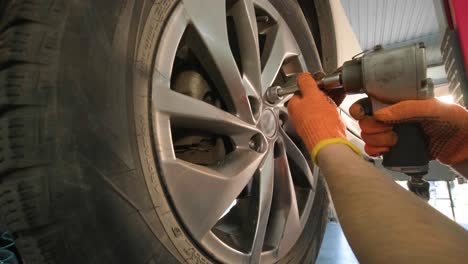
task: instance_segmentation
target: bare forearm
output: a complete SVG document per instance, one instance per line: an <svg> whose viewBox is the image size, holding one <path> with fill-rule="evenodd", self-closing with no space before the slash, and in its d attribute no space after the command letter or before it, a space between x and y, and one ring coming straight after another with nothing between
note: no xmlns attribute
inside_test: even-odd
<svg viewBox="0 0 468 264"><path fill-rule="evenodd" d="M460 163L456 164L455 164L451 166L456 172L462 176L463 176L468 179L468 160L466 160Z"/></svg>
<svg viewBox="0 0 468 264"><path fill-rule="evenodd" d="M321 150L318 156L318 163L327 181L343 229L358 259L363 263L461 263L468 258L468 234L464 229L433 209L429 205L396 184L391 178L369 164L352 152L347 146L337 144L327 146Z"/></svg>

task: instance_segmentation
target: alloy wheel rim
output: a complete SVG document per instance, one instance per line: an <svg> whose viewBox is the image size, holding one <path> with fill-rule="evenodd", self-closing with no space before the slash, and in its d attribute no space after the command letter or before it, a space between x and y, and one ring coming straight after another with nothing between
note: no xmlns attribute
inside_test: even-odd
<svg viewBox="0 0 468 264"><path fill-rule="evenodd" d="M285 255L293 246L302 232L311 210L317 182L317 173L312 173L307 155L301 150L287 117L287 110L284 105L288 97L273 106L264 100L267 88L297 72L304 71L306 67L299 48L289 28L276 10L267 0L215 1L206 0L196 1L186 0L177 5L165 26L155 59L152 83L152 117L155 147L163 179L173 204L186 229L197 243L215 258L223 262L273 263ZM224 109L190 96L184 92L174 90L175 71L174 66L182 44L188 38L195 47L191 47L203 66L212 70L215 81L210 82L224 101ZM214 164L196 164L180 158L174 142L174 130L183 131L198 130L224 136L232 143L232 150ZM240 232L225 223L237 211L250 211L240 225L244 233L237 238L228 232ZM230 43L227 17L233 17L240 53L240 60L235 60ZM260 46L259 33L262 29L267 33L263 51L254 47ZM243 208L247 198L238 198L247 189L252 189L247 210ZM244 249L236 243L247 244Z"/></svg>

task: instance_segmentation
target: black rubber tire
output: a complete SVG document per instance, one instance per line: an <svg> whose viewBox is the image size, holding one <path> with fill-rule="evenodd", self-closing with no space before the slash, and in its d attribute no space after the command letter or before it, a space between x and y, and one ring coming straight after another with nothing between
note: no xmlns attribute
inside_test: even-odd
<svg viewBox="0 0 468 264"><path fill-rule="evenodd" d="M193 243L177 220L160 179L152 145L149 109L149 87L151 64L158 38L171 11L177 0L146 1L140 0L1 0L0 5L0 105L1 109L0 134L0 219L14 235L21 258L27 264L40 263L208 263L216 262ZM281 262L294 263L310 263L315 261L323 234L327 216L328 200L323 182L320 178L310 219L304 233L291 251ZM316 54L312 37L297 2L290 0L271 0L277 5L299 41L311 71L320 70L320 63L312 59Z"/></svg>

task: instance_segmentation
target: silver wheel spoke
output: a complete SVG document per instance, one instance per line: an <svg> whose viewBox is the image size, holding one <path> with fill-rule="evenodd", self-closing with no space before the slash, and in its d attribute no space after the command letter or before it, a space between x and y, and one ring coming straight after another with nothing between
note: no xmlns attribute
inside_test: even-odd
<svg viewBox="0 0 468 264"><path fill-rule="evenodd" d="M255 234L252 247L251 254L250 263L259 263L261 254L263 247L270 212L273 193L274 166L273 153L273 149L270 148L270 150L265 159L264 164L260 167L259 182L259 194L258 215L256 223Z"/></svg>
<svg viewBox="0 0 468 264"><path fill-rule="evenodd" d="M278 254L281 255L293 245L300 234L301 228L299 212L294 186L284 145L280 144L280 149L281 153L275 161L275 194L279 196L280 200L279 203L280 203L279 207L283 218L281 222L284 223L281 237L281 241L278 248Z"/></svg>
<svg viewBox="0 0 468 264"><path fill-rule="evenodd" d="M242 150L237 150L230 154L226 159L225 163L215 168L211 168L197 165L180 160L164 161L164 173L171 176L166 178L167 184L171 193L171 197L177 207L183 219L189 219L186 224L194 237L200 240L207 234L247 184L257 169L262 159L263 155L257 153L252 151Z"/></svg>
<svg viewBox="0 0 468 264"><path fill-rule="evenodd" d="M312 188L313 189L315 189L315 178L310 169L309 164L309 163L302 153L296 145L286 133L281 129L280 128L280 132L285 145L286 152L289 157L300 169L302 173L307 179L307 180Z"/></svg>
<svg viewBox="0 0 468 264"><path fill-rule="evenodd" d="M241 120L237 117L222 110L214 106L199 100L171 90L167 89L160 89L158 94L155 95L154 100L155 102L154 107L156 111L164 113L170 116L171 122L175 125L181 125L188 128L196 128L211 131L225 135L233 135L243 133L254 133L258 130L251 125Z"/></svg>
<svg viewBox="0 0 468 264"><path fill-rule="evenodd" d="M268 36L266 46L270 46L271 48L270 52L268 53L268 57L262 57L262 61L265 61L264 64L265 65L262 72L262 94L264 94L267 88L271 86L281 67L283 63L287 58L300 55L300 51L289 28L284 24L284 21L277 26L276 32L272 35Z"/></svg>
<svg viewBox="0 0 468 264"><path fill-rule="evenodd" d="M233 16L239 41L239 46L244 77L243 78L245 83L249 84L257 89L255 96L259 97L261 84L261 71L259 45L257 24L254 6L251 0L239 0L229 13Z"/></svg>
<svg viewBox="0 0 468 264"><path fill-rule="evenodd" d="M230 48L227 31L227 27L225 7L225 1L221 1L203 0L195 1L185 0L184 5L187 15L199 34L214 62L216 68L219 72L227 88L227 91L238 115L244 120L253 123L254 118L251 112L242 78ZM206 10L210 10L208 15Z"/></svg>
<svg viewBox="0 0 468 264"><path fill-rule="evenodd" d="M281 108L286 109L286 114L287 112L287 107L285 105L294 95L295 94L285 95L282 99L281 98L277 104L277 107L281 109L282 110Z"/></svg>
<svg viewBox="0 0 468 264"><path fill-rule="evenodd" d="M290 209L285 225L282 239L278 249L278 255L283 255L291 249L294 244L297 240L301 233L302 228L298 210L296 200L294 200ZM294 191L294 187L292 187L292 191ZM295 198L295 194L294 197Z"/></svg>

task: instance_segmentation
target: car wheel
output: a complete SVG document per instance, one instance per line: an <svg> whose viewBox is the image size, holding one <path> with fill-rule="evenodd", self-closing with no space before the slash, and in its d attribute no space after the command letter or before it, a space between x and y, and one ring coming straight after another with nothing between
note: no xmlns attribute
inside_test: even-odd
<svg viewBox="0 0 468 264"><path fill-rule="evenodd" d="M311 164L308 152L290 123L285 105L287 97L274 106L263 99L267 88L274 85L289 85L300 71L321 71L321 63L311 34L299 5L294 0L184 0L129 1L125 0L74 1L60 0L6 0L1 3L0 74L2 116L0 131L1 156L0 219L17 241L12 251L25 263L309 263L315 260L323 234L327 216L328 200L324 183L317 168Z"/></svg>

